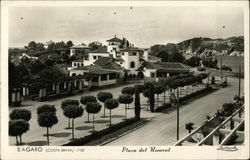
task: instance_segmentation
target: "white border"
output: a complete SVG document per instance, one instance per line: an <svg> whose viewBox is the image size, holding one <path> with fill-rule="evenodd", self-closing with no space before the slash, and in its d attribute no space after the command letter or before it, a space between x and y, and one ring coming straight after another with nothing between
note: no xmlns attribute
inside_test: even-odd
<svg viewBox="0 0 250 160"><path fill-rule="evenodd" d="M4 159L177 159L175 158L182 159L245 159L249 157L249 98L249 77L249 10L247 1L202 1L198 2L194 1L154 1L156 2L148 1L76 1L45 1L47 2L39 1L5 1L1 3L1 75L1 157ZM240 149L236 152L217 151L218 147L212 146L193 147L187 146L176 147L170 146L172 150L168 153L122 153L121 151L122 147L79 147L85 149L85 152L65 153L60 152L58 153L37 153L17 152L17 147L8 146L8 92L8 85L7 80L8 74L7 70L8 64L8 7L12 6L88 6L240 6L244 7L244 23L245 57L245 73L244 90L246 99L245 104L245 134L245 145L236 148ZM43 149L50 148L63 148L61 147L42 147ZM139 148L142 146L133 146L133 148ZM166 146L156 146L158 147L167 148ZM76 147L66 147L69 148L78 148Z"/></svg>

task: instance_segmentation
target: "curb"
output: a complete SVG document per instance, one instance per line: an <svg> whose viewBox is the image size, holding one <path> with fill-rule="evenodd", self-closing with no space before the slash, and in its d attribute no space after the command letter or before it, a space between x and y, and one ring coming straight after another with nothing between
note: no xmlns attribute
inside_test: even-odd
<svg viewBox="0 0 250 160"><path fill-rule="evenodd" d="M123 133L123 134L117 136L108 140L105 142L104 142L97 146L102 146L107 144L117 139L130 133L144 126L150 122L150 121L147 122L133 129Z"/></svg>

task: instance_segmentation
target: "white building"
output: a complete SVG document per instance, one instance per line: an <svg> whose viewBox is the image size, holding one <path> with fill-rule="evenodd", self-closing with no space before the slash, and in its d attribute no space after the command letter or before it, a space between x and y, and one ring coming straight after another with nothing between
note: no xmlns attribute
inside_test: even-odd
<svg viewBox="0 0 250 160"><path fill-rule="evenodd" d="M70 47L70 56L72 56L76 54L87 54L85 53L90 51L90 46L89 48L86 44L82 43L82 44Z"/></svg>
<svg viewBox="0 0 250 160"><path fill-rule="evenodd" d="M84 67L85 66L95 64L93 63L101 57L110 57L110 53L106 51L108 50L106 48L102 48L94 51L89 52L87 58L83 60Z"/></svg>
<svg viewBox="0 0 250 160"><path fill-rule="evenodd" d="M118 56L119 51L120 53L120 49L122 46L122 42L124 42L120 39L116 37L116 34L115 37L111 39L107 40L108 44L107 51L108 52L114 57L112 58L117 58Z"/></svg>

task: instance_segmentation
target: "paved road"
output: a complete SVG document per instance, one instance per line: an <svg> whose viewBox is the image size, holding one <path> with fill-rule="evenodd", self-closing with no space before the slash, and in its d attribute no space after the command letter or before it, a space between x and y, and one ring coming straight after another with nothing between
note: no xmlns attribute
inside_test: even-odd
<svg viewBox="0 0 250 160"><path fill-rule="evenodd" d="M106 145L110 146L129 145L173 145L176 141L176 111L168 113L159 115L150 122L150 123L143 127L116 140ZM237 94L238 88L238 80L234 78L228 77L228 81L231 85L226 88L218 90L206 96L200 98L185 105L180 108L180 138L184 137L188 133L185 127L185 123L190 122L194 122L195 126L199 126L206 118L206 115L214 113L223 103L227 102L231 102L234 95ZM241 87L243 92L243 85ZM243 84L243 79L241 83Z"/></svg>

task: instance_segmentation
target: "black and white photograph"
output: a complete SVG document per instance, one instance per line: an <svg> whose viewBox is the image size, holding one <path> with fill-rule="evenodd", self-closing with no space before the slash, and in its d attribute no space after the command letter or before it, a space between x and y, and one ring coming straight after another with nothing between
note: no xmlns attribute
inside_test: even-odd
<svg viewBox="0 0 250 160"><path fill-rule="evenodd" d="M119 2L111 1L77 1L73 2L65 1L16 1L10 2L1 2L1 159L117 159L176 159L203 158L220 159L244 159L249 158L249 22L249 1L236 2L232 1L202 1L198 3L191 1L123 1ZM192 152L191 157L184 155ZM180 154L182 149L184 154Z"/></svg>

